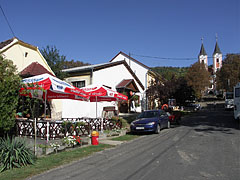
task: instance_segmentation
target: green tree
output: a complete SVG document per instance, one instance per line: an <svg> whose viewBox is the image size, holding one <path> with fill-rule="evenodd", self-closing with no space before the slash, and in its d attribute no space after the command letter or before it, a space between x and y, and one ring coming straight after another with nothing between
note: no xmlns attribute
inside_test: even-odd
<svg viewBox="0 0 240 180"><path fill-rule="evenodd" d="M66 60L66 56L62 55L60 55L59 50L54 46L50 46L48 45L47 47L40 50L42 54L46 60L48 64L51 68L57 77L63 80L63 79L68 75L61 70L70 68L83 66L90 65L89 63L85 63L81 61L73 61L75 60L68 61Z"/></svg>
<svg viewBox="0 0 240 180"><path fill-rule="evenodd" d="M226 58L223 60L223 64L222 68L218 71L217 72L217 90L224 89L227 91L233 91L233 87L240 81L240 55L238 54L227 54Z"/></svg>
<svg viewBox="0 0 240 180"><path fill-rule="evenodd" d="M160 76L160 77L155 79L155 81L152 81L150 86L147 90L148 103L148 107L151 109L154 109L155 107L155 103L157 100L158 106L163 104L168 103L168 99L170 98L174 98L173 96L176 90L177 85L176 87L177 80L175 76L173 74L172 76L170 79L170 80L164 78Z"/></svg>
<svg viewBox="0 0 240 180"><path fill-rule="evenodd" d="M185 77L182 77L178 78L176 85L175 84L176 88L174 95L173 93L173 98L175 98L178 105L185 105L187 100L191 101L191 100L195 99L194 95L194 91L193 91L192 87L188 86L187 81Z"/></svg>
<svg viewBox="0 0 240 180"><path fill-rule="evenodd" d="M48 64L51 68L57 77L63 80L66 75L62 70L64 66L63 66L66 59L66 56L62 55L59 54L59 50L54 46L47 46L47 47L40 50L41 52L41 53L46 60Z"/></svg>
<svg viewBox="0 0 240 180"><path fill-rule="evenodd" d="M89 63L85 63L81 61L76 61L73 60L69 61L64 61L63 66L64 69L66 69L70 68L83 66L90 65Z"/></svg>
<svg viewBox="0 0 240 180"><path fill-rule="evenodd" d="M19 96L19 92L21 81L20 77L19 76L16 71L16 67L14 66L12 61L10 60L4 59L0 54L0 130L3 134L7 133L10 129L14 127L15 123L15 119L16 111L18 103Z"/></svg>
<svg viewBox="0 0 240 180"><path fill-rule="evenodd" d="M206 88L207 87L209 87L210 83L210 74L207 70L205 65L206 64L197 62L192 65L191 66L188 71L186 75L187 83L188 81L188 86L192 87L193 90L195 95L198 99L202 97L202 94Z"/></svg>

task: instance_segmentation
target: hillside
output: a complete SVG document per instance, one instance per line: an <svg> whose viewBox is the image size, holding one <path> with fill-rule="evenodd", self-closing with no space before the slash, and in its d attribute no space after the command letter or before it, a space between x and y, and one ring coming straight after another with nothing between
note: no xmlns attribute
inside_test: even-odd
<svg viewBox="0 0 240 180"><path fill-rule="evenodd" d="M166 79L170 80L173 74L174 75L177 77L180 77L185 75L188 70L188 67L152 67L154 68L150 68L155 72L156 72L162 76Z"/></svg>

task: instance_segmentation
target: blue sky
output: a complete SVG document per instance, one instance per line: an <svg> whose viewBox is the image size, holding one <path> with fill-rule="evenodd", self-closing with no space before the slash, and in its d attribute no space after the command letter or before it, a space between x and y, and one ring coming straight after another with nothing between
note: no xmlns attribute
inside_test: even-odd
<svg viewBox="0 0 240 180"><path fill-rule="evenodd" d="M240 4L239 0L203 0L199 1L195 0L168 0L164 1L158 0L70 0L23 0L19 1L9 0L0 0L0 3L7 17L16 36L21 40L30 44L37 46L41 49L49 45L54 45L59 50L61 55L65 55L68 60L74 59L93 64L108 62L120 51L130 54L136 59L150 67L161 66L187 67L196 62L200 49L202 36L204 38L203 42L208 56L212 56L215 44L215 34L218 33L218 43L223 54L232 53L240 53ZM13 37L1 11L0 14L0 41L4 41ZM167 60L152 58L146 58L137 55L171 58L196 58L191 60ZM212 64L212 59L209 59L209 63Z"/></svg>

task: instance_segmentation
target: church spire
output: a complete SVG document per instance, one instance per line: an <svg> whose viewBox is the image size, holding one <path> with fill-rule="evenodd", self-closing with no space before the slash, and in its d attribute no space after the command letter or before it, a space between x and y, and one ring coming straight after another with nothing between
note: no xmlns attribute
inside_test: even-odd
<svg viewBox="0 0 240 180"><path fill-rule="evenodd" d="M204 56L207 55L207 54L204 47L203 42L203 38L201 38L201 40L202 42L200 51L199 56L204 55Z"/></svg>
<svg viewBox="0 0 240 180"><path fill-rule="evenodd" d="M222 66L222 53L218 45L218 37L216 33L216 41L215 48L213 54L213 72L216 73L216 71L220 69Z"/></svg>
<svg viewBox="0 0 240 180"><path fill-rule="evenodd" d="M218 45L218 37L216 33L216 41L215 48L213 54L218 54L216 53L221 54L222 54L220 49Z"/></svg>

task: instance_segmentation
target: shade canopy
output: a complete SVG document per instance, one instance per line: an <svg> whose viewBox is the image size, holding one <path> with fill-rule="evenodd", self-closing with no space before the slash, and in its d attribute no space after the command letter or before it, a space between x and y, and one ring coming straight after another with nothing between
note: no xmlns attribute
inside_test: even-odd
<svg viewBox="0 0 240 180"><path fill-rule="evenodd" d="M84 100L88 100L89 97L87 92L86 92L82 89L73 86L68 83L48 74L41 74L43 75L39 75L23 79L22 83L26 85L28 90L40 90L38 91L37 92L37 96L49 99L69 99ZM35 96L34 94L30 92L29 96ZM25 88L21 88L20 92L23 92ZM34 84L34 87L29 85ZM27 94L21 93L22 95L26 95ZM46 91L44 93L42 89Z"/></svg>
<svg viewBox="0 0 240 180"><path fill-rule="evenodd" d="M81 88L83 91L87 92L89 96L89 100L92 102L109 101L113 101L128 100L128 97L118 92L108 88L103 85L91 85Z"/></svg>

